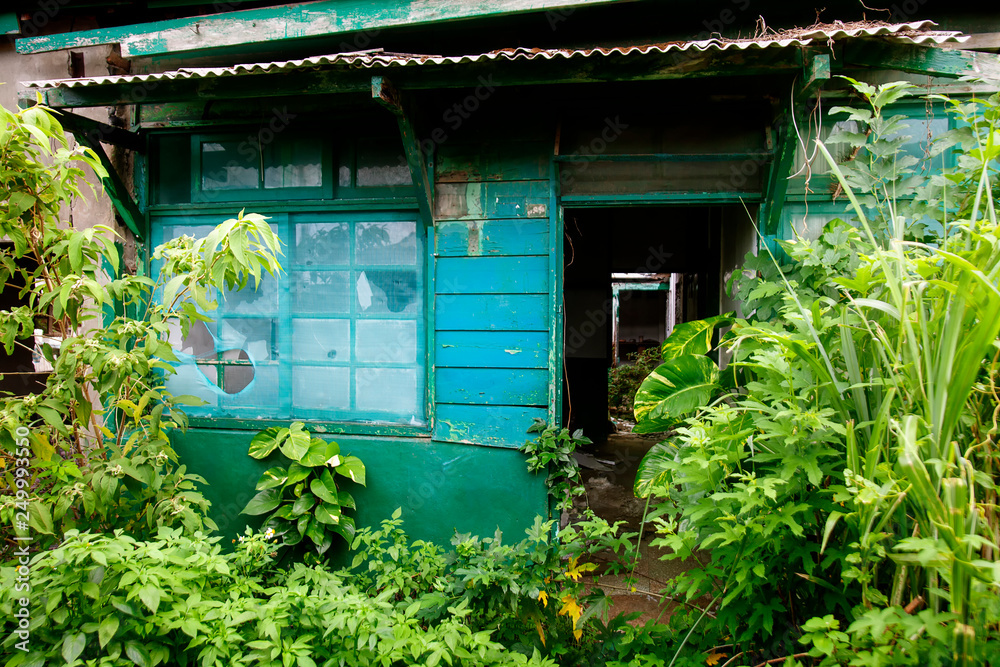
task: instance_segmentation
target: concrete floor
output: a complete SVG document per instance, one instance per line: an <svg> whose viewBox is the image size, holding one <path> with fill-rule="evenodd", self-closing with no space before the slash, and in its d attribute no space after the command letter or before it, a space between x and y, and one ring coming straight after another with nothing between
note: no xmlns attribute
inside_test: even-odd
<svg viewBox="0 0 1000 667"><path fill-rule="evenodd" d="M605 443L589 446L577 455L587 493L587 502L596 515L610 522L625 521L622 532L639 532L646 507L646 500L635 498L633 485L639 464L648 450L660 440L661 436L643 436L626 431L610 435ZM660 592L671 578L698 565L693 559L664 561L659 558L666 553L663 549L650 546L650 542L655 536L647 525L639 550L639 557L634 570L635 582L630 584L623 575L598 575L593 583L603 588L613 601L612 614L640 611L643 615L635 622L641 624L652 618L659 618L661 623L676 605L660 596ZM624 421L618 428L630 429L632 425ZM578 502L578 510L586 506L582 499ZM602 554L597 554L597 561L602 560Z"/></svg>

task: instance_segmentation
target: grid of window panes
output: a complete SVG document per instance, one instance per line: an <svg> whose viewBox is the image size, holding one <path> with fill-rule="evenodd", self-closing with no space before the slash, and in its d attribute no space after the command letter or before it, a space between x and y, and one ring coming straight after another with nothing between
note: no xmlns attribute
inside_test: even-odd
<svg viewBox="0 0 1000 667"><path fill-rule="evenodd" d="M251 287L223 295L211 322L195 325L179 345L181 363L167 384L172 393L197 395L208 403L188 410L192 416L373 422L425 425L425 344L422 229L412 215L396 213L379 214L289 213L273 217L271 225L287 245L282 276L265 278L256 290ZM168 218L156 228L155 243L183 234L202 235L218 220L204 224L172 224Z"/></svg>

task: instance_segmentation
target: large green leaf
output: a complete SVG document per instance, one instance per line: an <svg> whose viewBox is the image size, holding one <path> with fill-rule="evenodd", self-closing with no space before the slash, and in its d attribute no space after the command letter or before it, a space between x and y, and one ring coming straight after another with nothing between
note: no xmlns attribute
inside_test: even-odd
<svg viewBox="0 0 1000 667"><path fill-rule="evenodd" d="M341 516L342 512L340 507L336 505L328 503L324 503L316 507L314 514L316 520L324 524L331 525L336 525L340 523Z"/></svg>
<svg viewBox="0 0 1000 667"><path fill-rule="evenodd" d="M257 460L265 458L273 452L278 446L277 436L279 431L278 427L271 427L256 434L251 441L249 449L249 455Z"/></svg>
<svg viewBox="0 0 1000 667"><path fill-rule="evenodd" d="M366 470L364 465L358 457L354 456L342 456L340 465L336 467L336 472L341 475L348 477L353 481L363 486L366 486Z"/></svg>
<svg viewBox="0 0 1000 667"><path fill-rule="evenodd" d="M672 445L668 442L660 442L651 447L640 463L634 483L634 492L637 497L646 498L654 488L661 487L669 481L669 473L671 465L677 452L677 447Z"/></svg>
<svg viewBox="0 0 1000 667"><path fill-rule="evenodd" d="M350 517L346 516L342 516L338 524L330 526L330 530L339 534L350 544L353 542L356 530L354 520Z"/></svg>
<svg viewBox="0 0 1000 667"><path fill-rule="evenodd" d="M688 355L670 360L659 366L642 382L634 400L634 408L637 424L633 431L637 433L652 433L671 429L685 416L706 405L720 388L719 381L719 369L711 359L700 355Z"/></svg>
<svg viewBox="0 0 1000 667"><path fill-rule="evenodd" d="M265 514L277 508L281 501L281 490L276 488L263 490L251 499L241 513L253 516Z"/></svg>
<svg viewBox="0 0 1000 667"><path fill-rule="evenodd" d="M288 478L288 471L283 467L279 466L275 466L264 472L256 486L257 491L282 486Z"/></svg>
<svg viewBox="0 0 1000 667"><path fill-rule="evenodd" d="M279 447L281 451L285 456L294 461L300 462L309 450L310 444L310 437L308 432L303 429L303 423L297 422L292 424L286 437L280 442Z"/></svg>
<svg viewBox="0 0 1000 667"><path fill-rule="evenodd" d="M333 477L328 470L324 470L319 479L315 478L310 481L310 489L315 496L328 503L339 504L339 495Z"/></svg>
<svg viewBox="0 0 1000 667"><path fill-rule="evenodd" d="M327 442L319 438L312 438L307 451L300 461L301 465L312 467L326 465L328 461L339 453L339 447L336 442Z"/></svg>
<svg viewBox="0 0 1000 667"><path fill-rule="evenodd" d="M712 336L716 328L732 325L736 313L730 312L725 314L704 319L681 323L675 326L670 335L662 345L662 358L666 361L688 355L706 355L711 348Z"/></svg>
<svg viewBox="0 0 1000 667"><path fill-rule="evenodd" d="M65 634L62 647L62 656L66 663L73 663L83 651L86 645L86 637L83 633Z"/></svg>

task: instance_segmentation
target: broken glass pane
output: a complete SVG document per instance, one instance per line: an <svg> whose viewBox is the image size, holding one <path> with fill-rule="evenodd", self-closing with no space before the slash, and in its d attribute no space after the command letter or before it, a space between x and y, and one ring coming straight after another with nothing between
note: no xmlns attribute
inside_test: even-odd
<svg viewBox="0 0 1000 667"><path fill-rule="evenodd" d="M363 271L358 275L355 292L359 310L366 314L414 314L418 312L420 301L420 294L417 287L417 271L413 270L381 270Z"/></svg>

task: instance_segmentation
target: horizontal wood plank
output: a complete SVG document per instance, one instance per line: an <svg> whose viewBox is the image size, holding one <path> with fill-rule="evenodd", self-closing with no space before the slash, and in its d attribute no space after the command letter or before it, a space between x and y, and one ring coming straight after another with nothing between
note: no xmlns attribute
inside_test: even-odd
<svg viewBox="0 0 1000 667"><path fill-rule="evenodd" d="M549 182L545 181L513 181L438 183L435 188L435 220L448 220L514 218L548 218Z"/></svg>
<svg viewBox="0 0 1000 667"><path fill-rule="evenodd" d="M466 443L509 448L520 448L529 438L528 429L533 423L534 418L547 419L547 409L512 406L478 406L438 404L433 439L440 441Z"/></svg>
<svg viewBox="0 0 1000 667"><path fill-rule="evenodd" d="M473 294L477 293L522 294L547 294L549 290L549 258L545 256L533 256L529 257L440 257L436 263L435 291L439 294Z"/></svg>
<svg viewBox="0 0 1000 667"><path fill-rule="evenodd" d="M546 254L548 250L548 218L516 218L518 219L438 221L435 228L435 253L441 256L520 255Z"/></svg>
<svg viewBox="0 0 1000 667"><path fill-rule="evenodd" d="M435 329L441 331L548 331L550 326L549 317L549 295L492 295L488 294L458 295L446 294L435 296Z"/></svg>
<svg viewBox="0 0 1000 667"><path fill-rule="evenodd" d="M514 141L484 144L480 143L448 142L442 145L437 158L435 179L438 183L490 181L543 180L549 177L549 157L553 150L553 140L550 136L546 141ZM525 128L519 125L518 130L523 132ZM551 133L551 128L545 128Z"/></svg>
<svg viewBox="0 0 1000 667"><path fill-rule="evenodd" d="M527 369L507 368L501 369L479 368L437 368L435 375L435 397L438 402L452 404L544 406L547 402L549 373L547 369Z"/></svg>
<svg viewBox="0 0 1000 667"><path fill-rule="evenodd" d="M442 331L437 333L435 340L435 365L439 368L447 367L466 368L548 368L549 332L469 331Z"/></svg>

